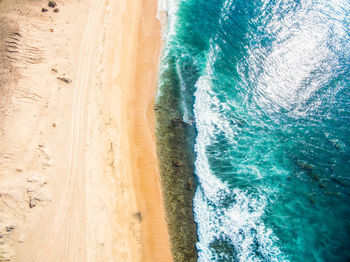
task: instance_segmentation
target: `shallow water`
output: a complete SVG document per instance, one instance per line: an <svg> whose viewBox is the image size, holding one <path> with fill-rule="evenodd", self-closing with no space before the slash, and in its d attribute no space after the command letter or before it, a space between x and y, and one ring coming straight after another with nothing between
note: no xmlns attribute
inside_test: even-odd
<svg viewBox="0 0 350 262"><path fill-rule="evenodd" d="M177 86L178 92L171 95L178 96L180 111L184 122L196 129L192 132L195 154L195 173L198 183L193 202L198 238L198 261L346 261L350 259L350 146L350 69L349 1L273 1L195 0L177 1L168 1L168 22L161 70L166 70L168 60L173 61L176 75L161 75L161 82ZM159 98L167 91L160 89Z"/></svg>

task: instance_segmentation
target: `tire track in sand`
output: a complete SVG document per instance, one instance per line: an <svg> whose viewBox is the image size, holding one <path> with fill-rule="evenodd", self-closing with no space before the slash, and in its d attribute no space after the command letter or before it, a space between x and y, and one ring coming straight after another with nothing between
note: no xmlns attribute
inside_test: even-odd
<svg viewBox="0 0 350 262"><path fill-rule="evenodd" d="M41 254L38 261L87 261L86 252L87 231L86 224L86 183L84 169L84 153L86 132L87 110L87 98L90 85L90 77L94 72L97 62L96 48L99 30L103 30L103 16L105 11L106 1L95 0L92 1L85 31L81 44L81 48L78 63L77 75L74 88L73 106L70 137L70 146L68 158L68 169L64 178L66 182L64 191L59 203L57 214L54 224L55 228L48 244Z"/></svg>

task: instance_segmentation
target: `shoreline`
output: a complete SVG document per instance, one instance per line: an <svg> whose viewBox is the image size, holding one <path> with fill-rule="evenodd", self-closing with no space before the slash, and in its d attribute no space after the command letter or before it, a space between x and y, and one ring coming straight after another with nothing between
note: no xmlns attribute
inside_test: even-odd
<svg viewBox="0 0 350 262"><path fill-rule="evenodd" d="M147 232L142 239L148 254L142 261L172 261L172 255L168 229L166 221L167 219L164 205L163 192L158 166L156 137L155 134L155 115L154 110L158 79L160 55L162 47L161 30L161 22L157 19L158 5L158 1L154 0L152 5L144 1L144 7L142 11L143 16L148 19L141 19L139 35L139 41L138 60L136 72L136 105L134 125L134 139L136 150L138 172L136 181L141 193L139 201L141 202L146 212L144 228L143 232ZM144 89L145 86L149 86L149 90ZM148 28L144 31L142 28Z"/></svg>
<svg viewBox="0 0 350 262"><path fill-rule="evenodd" d="M110 108L110 114L116 122L116 127L120 132L117 144L120 145L118 160L123 167L125 173L132 176L127 182L129 190L136 196L130 195L128 216L135 231L129 235L132 242L136 243L133 252L135 261L172 261L161 188L157 167L155 147L153 101L155 96L158 71L158 59L161 46L160 23L156 18L157 6L157 1L149 2L135 0L127 3L123 13L119 13L124 8L111 8L112 12L111 17L114 17L110 23L122 25L120 29L116 28L109 32L110 43L107 43L105 54L110 54L115 48L121 56L114 61L112 56L106 59L105 79L109 82L111 93L107 92ZM142 250L138 250L137 245L138 241L142 243ZM120 89L113 93L113 87ZM122 42L117 41L121 36ZM121 18L118 22L113 20ZM111 71L107 72L109 67Z"/></svg>
<svg viewBox="0 0 350 262"><path fill-rule="evenodd" d="M131 65L131 72L124 73L124 77L129 73L134 75L129 78L133 79L133 83L129 84L129 79L117 81L117 85L119 84L124 86L124 91L128 98L128 104L127 109L124 113L125 121L129 118L133 120L128 123L128 129L125 133L129 134L129 143L131 154L129 165L133 175L133 185L136 191L136 201L140 210L132 214L141 220L141 230L142 234L141 238L143 249L141 253L141 261L172 261L172 256L170 246L163 201L162 188L157 168L156 146L155 133L154 98L156 93L157 85L159 57L161 46L161 33L160 23L156 17L158 5L158 1L154 0L152 2L144 1L135 1L139 6L132 5L127 7L138 16L138 25L130 25L130 13L123 18L123 24L134 29L136 39L130 40L135 42L135 52L137 53L132 55L135 60L135 64ZM130 57L126 55L126 59L121 68L121 76ZM123 37L128 38L131 31L124 28ZM124 48L129 49L132 44L128 41Z"/></svg>

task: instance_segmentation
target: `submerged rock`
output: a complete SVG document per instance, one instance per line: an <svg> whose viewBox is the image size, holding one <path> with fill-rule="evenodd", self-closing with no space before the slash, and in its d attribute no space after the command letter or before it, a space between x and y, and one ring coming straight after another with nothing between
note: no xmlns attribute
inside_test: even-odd
<svg viewBox="0 0 350 262"><path fill-rule="evenodd" d="M340 185L344 187L348 187L350 185L345 182L345 181L338 179L340 178L332 177L331 176L331 180L335 183Z"/></svg>

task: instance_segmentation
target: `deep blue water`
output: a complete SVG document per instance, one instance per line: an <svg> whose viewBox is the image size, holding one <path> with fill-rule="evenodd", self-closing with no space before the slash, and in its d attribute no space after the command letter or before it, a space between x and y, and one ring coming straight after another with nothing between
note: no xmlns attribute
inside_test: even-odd
<svg viewBox="0 0 350 262"><path fill-rule="evenodd" d="M163 60L170 57L175 59L177 76L180 80L183 120L196 128L194 149L196 154L195 169L198 185L194 200L194 212L198 230L197 248L200 261L350 261L350 40L350 0L262 1L214 0L169 0L167 4L168 20L166 31Z"/></svg>

